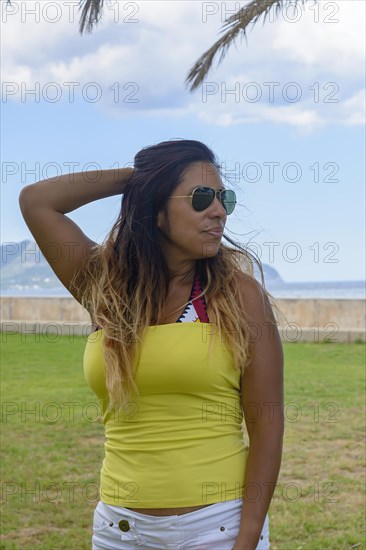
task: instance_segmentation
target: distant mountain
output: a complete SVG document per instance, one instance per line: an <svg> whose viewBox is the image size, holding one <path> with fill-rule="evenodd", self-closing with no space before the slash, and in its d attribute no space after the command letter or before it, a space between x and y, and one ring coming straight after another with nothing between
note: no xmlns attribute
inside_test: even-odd
<svg viewBox="0 0 366 550"><path fill-rule="evenodd" d="M1 285L1 290L15 290L27 289L32 290L65 289L54 273L35 242L29 240L25 240L18 243L2 243L1 248L0 279ZM266 286L281 285L285 284L278 272L272 267L266 264L262 264ZM256 263L254 273L257 279L261 281L259 270Z"/></svg>
<svg viewBox="0 0 366 550"><path fill-rule="evenodd" d="M286 283L275 269L267 264L262 263L262 267L263 271L264 279L266 286L279 285L285 285ZM261 282L261 275L258 267L256 263L254 263L254 275L257 280Z"/></svg>
<svg viewBox="0 0 366 550"><path fill-rule="evenodd" d="M38 246L34 241L27 240L17 243L2 243L1 248L0 278L2 290L8 289L33 288L41 288L45 289L63 286L58 279L45 259Z"/></svg>

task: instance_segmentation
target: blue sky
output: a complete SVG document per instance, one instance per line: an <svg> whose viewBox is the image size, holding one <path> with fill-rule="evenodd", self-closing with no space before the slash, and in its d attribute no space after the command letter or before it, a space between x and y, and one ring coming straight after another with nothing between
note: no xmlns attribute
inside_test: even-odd
<svg viewBox="0 0 366 550"><path fill-rule="evenodd" d="M47 2L32 6L32 2L14 2L11 12L2 5L3 34L2 41L2 177L1 226L2 242L15 242L32 237L19 212L18 196L22 186L59 173L131 165L135 154L142 147L175 137L201 140L214 149L237 194L239 205L227 222L227 234L239 242L248 242L264 262L275 268L286 281L358 280L365 278L364 49L364 3L358 1L309 3L297 11L289 10L248 31L248 42L239 39L219 67L215 66L199 89L191 94L183 83L188 71L199 56L216 40L225 17L242 2L107 2L103 20L91 35L79 36L76 2ZM94 240L101 241L117 217L120 198L113 197L84 206L68 215Z"/></svg>

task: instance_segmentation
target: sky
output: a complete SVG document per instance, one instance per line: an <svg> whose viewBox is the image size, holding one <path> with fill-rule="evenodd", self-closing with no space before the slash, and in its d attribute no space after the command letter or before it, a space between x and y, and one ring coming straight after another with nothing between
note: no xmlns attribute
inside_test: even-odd
<svg viewBox="0 0 366 550"><path fill-rule="evenodd" d="M1 190L1 243L17 242L33 238L20 213L17 197L24 186L58 174L133 165L134 155L143 147L174 138L197 139L209 145L218 157L228 187L235 189L238 199L236 210L227 218L226 233L236 242L244 243L288 282L365 280L365 33L365 3L361 0L307 2L295 9L293 3L275 17L274 12L253 26L230 48L221 64L216 61L200 87L191 93L184 81L197 58L218 39L225 20L247 2L156 1L130 2L106 0L101 21L92 33L80 35L78 0L12 2L11 7L1 2L2 37L1 140L2 173ZM92 240L101 242L117 217L121 199L117 196L90 203L68 214Z"/></svg>

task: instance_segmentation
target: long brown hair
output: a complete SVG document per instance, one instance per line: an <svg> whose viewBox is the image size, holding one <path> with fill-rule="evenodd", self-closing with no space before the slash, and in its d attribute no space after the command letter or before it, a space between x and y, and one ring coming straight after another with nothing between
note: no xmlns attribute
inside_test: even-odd
<svg viewBox="0 0 366 550"><path fill-rule="evenodd" d="M90 313L92 321L103 328L106 369L106 383L109 395L110 407L119 408L127 404L132 392L139 393L134 378L140 346L147 326L156 324L162 313L169 285L169 273L166 261L159 244L158 212L165 209L169 197L180 182L187 168L197 162L212 163L220 173L220 167L213 152L203 143L193 140L170 140L143 149L137 153L134 159L134 172L125 189L119 216L102 244L92 250L82 268L84 284L81 290L82 304ZM227 246L221 243L217 255L197 260L196 267L202 282L209 320L213 325L212 335L216 332L232 354L234 366L242 372L251 359L253 334L250 319L241 305L239 277L247 277L257 285L262 295L264 305L270 303L275 310L279 311L271 295L266 291L261 261L253 254L224 234L224 238L233 246ZM254 275L254 263L257 263L261 276L262 284L258 283Z"/></svg>

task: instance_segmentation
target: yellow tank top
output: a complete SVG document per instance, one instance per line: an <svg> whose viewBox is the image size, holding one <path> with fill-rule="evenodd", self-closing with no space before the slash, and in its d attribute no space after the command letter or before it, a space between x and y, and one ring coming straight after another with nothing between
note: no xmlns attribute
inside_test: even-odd
<svg viewBox="0 0 366 550"><path fill-rule="evenodd" d="M213 325L209 323L183 322L148 327L144 336L135 380L140 393L140 397L134 397L123 410L118 413L108 410L108 396L105 381L105 366L103 350L104 330L92 333L88 338L83 361L86 380L100 401L105 429L105 457L101 468L100 499L107 504L126 507L157 508L196 506L236 499L243 497L243 486L248 449L243 440L242 423L243 419L240 386L240 372L233 367L228 350L216 334L212 354L208 354Z"/></svg>

